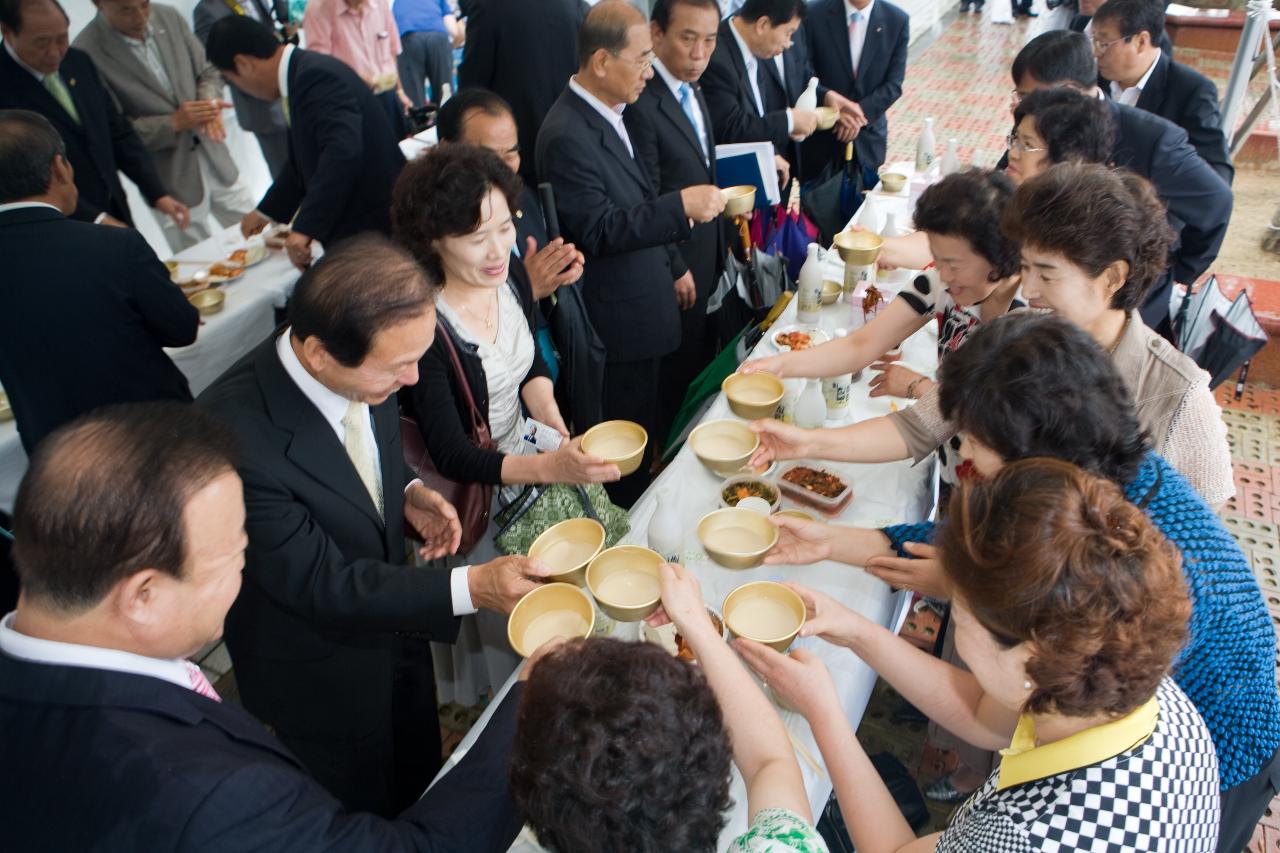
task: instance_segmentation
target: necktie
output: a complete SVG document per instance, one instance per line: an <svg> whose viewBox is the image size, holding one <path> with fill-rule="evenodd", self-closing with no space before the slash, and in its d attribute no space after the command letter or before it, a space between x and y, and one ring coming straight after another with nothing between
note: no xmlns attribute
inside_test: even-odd
<svg viewBox="0 0 1280 853"><path fill-rule="evenodd" d="M55 73L43 75L43 85L77 125L82 124L73 101L67 88L61 79L59 74Z"/></svg>
<svg viewBox="0 0 1280 853"><path fill-rule="evenodd" d="M856 78L858 74L858 67L860 59L860 45L858 45L856 38L857 31L863 16L860 11L854 10L850 16L849 31L850 53L854 77Z"/></svg>
<svg viewBox="0 0 1280 853"><path fill-rule="evenodd" d="M287 126L291 127L291 120L288 97L282 95L281 100L282 111L285 122Z"/></svg>
<svg viewBox="0 0 1280 853"><path fill-rule="evenodd" d="M366 488L380 516L384 513L383 499L376 469L376 456L369 440L366 409L361 403L351 401L341 423L344 429L344 446L355 469Z"/></svg>
<svg viewBox="0 0 1280 853"><path fill-rule="evenodd" d="M763 116L765 112L762 91L760 69L759 61L753 57L747 62L747 69L749 81L749 88L751 89L757 109L758 115Z"/></svg>
<svg viewBox="0 0 1280 853"><path fill-rule="evenodd" d="M699 132L699 124L696 114L697 106L691 87L687 82L680 85L680 104L684 113L686 114L693 129L695 137L699 139L699 147L705 147L701 139ZM706 153L704 149L704 161L706 158Z"/></svg>
<svg viewBox="0 0 1280 853"><path fill-rule="evenodd" d="M191 682L192 689L198 694L221 703L221 698L198 666L190 661L183 660Z"/></svg>

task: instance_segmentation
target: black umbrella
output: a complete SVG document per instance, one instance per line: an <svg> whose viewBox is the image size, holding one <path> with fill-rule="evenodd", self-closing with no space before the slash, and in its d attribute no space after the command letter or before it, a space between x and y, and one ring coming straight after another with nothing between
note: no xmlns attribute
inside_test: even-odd
<svg viewBox="0 0 1280 853"><path fill-rule="evenodd" d="M1223 293L1215 276L1211 276L1195 293L1189 291L1182 299L1176 322L1178 333L1178 348L1189 356L1210 375L1210 387L1214 388L1253 357L1267 343L1268 337L1257 320L1247 293L1242 290L1232 301Z"/></svg>
<svg viewBox="0 0 1280 853"><path fill-rule="evenodd" d="M853 142L846 144L844 160L840 163L833 161L826 166L820 176L803 189L801 207L810 220L819 228L821 245L830 245L835 235L843 231L862 199L861 173L853 156Z"/></svg>

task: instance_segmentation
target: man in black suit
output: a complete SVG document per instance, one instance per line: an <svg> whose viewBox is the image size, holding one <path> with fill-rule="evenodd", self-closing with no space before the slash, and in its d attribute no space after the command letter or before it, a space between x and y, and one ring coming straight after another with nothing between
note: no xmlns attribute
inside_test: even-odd
<svg viewBox="0 0 1280 853"><path fill-rule="evenodd" d="M1230 185L1234 175L1218 103L1218 92L1213 82L1195 70L1164 55L1155 44L1164 32L1165 13L1154 0L1110 0L1095 12L1092 23L1092 37L1100 74L1106 81L1103 90L1117 102L1156 114L1174 123L1187 132L1190 141L1202 158Z"/></svg>
<svg viewBox="0 0 1280 853"><path fill-rule="evenodd" d="M3 49L0 53L0 108L31 110L45 116L65 139L67 159L74 171L80 197L73 218L110 225L131 225L132 219L117 171L123 171L138 187L145 199L157 210L171 217L180 230L188 225L188 209L169 194L157 174L151 158L129 121L123 117L89 57L68 45L68 18L56 0L0 0L0 33L3 37Z"/></svg>
<svg viewBox="0 0 1280 853"><path fill-rule="evenodd" d="M1077 8L1078 14L1074 15L1068 27L1071 31L1084 33L1087 37L1092 35L1092 17L1102 4L1102 0L1079 0ZM1157 46L1165 56L1172 58L1173 46L1167 32L1163 30L1156 40ZM1169 4L1161 0L1153 0L1163 11Z"/></svg>
<svg viewBox="0 0 1280 853"><path fill-rule="evenodd" d="M18 494L14 555L23 586L17 609L0 620L0 821L7 850L366 851L443 851L507 849L522 824L507 791L506 771L520 686L503 702L473 749L420 800L391 820L348 812L310 776L297 757L238 705L223 701L202 670L186 659L219 637L228 608L240 590L246 540L243 486L232 465L235 439L221 423L189 406L154 403L107 408L59 431L36 453Z"/></svg>
<svg viewBox="0 0 1280 853"><path fill-rule="evenodd" d="M1116 143L1109 163L1130 170L1150 181L1167 207L1168 220L1178 237L1170 255L1170 275L1152 287L1141 310L1145 323L1168 338L1171 334L1169 303L1173 283L1193 284L1215 261L1229 223L1233 200L1230 186L1195 152L1184 130L1157 115L1108 100L1116 130ZM1081 33L1060 30L1043 33L1026 44L1014 59L1011 71L1016 99L1044 86L1070 86L1098 98L1102 96L1096 85L1097 66L1091 41Z"/></svg>
<svg viewBox="0 0 1280 853"><path fill-rule="evenodd" d="M29 454L48 433L81 414L106 404L157 399L192 400L187 381L162 348L189 345L196 339L199 317L143 238L134 229L101 227L67 218L77 205L77 189L63 140L49 120L32 111L0 109L0 253L5 267L0 292L0 379L10 399L24 447Z"/></svg>
<svg viewBox="0 0 1280 853"><path fill-rule="evenodd" d="M539 130L548 111L578 67L576 36L587 10L585 0L476 0L467 11L466 43L458 72L459 88L480 87L497 93L510 104L517 124L521 149L529 154L534 151ZM527 157L521 175L531 184L536 180L533 158Z"/></svg>
<svg viewBox="0 0 1280 853"><path fill-rule="evenodd" d="M539 176L554 186L558 218L564 232L586 255L583 292L592 323L608 350L604 386L604 418L637 421L651 435L639 471L609 486L614 501L629 507L649 484L649 463L660 428L660 360L679 348L681 329L677 297L690 303L696 286L673 245L690 237L691 221L710 222L724 209L723 196L715 185L703 184L659 195L647 170L639 161L623 119L624 109L638 99L653 72L651 40L647 19L625 0L605 0L590 11L578 35L579 70L548 114L538 138L536 156Z"/></svg>
<svg viewBox="0 0 1280 853"><path fill-rule="evenodd" d="M823 85L844 95L856 106L859 125L854 139L856 160L862 169L865 187L873 187L878 181L878 169L885 161L887 138L887 110L901 95L907 60L909 37L909 15L886 0L820 0L812 5L803 26L816 76ZM802 149L806 173L816 176L824 166L840 156L844 146L829 134L817 134L806 141Z"/></svg>
<svg viewBox="0 0 1280 853"><path fill-rule="evenodd" d="M291 326L257 347L202 394L198 404L232 424L241 445L236 468L244 482L249 543L244 587L227 620L227 640L244 706L269 725L317 778L349 807L393 815L417 798L440 763L440 746L429 640L452 642L458 629L458 616L483 608L507 612L546 570L524 557L503 557L485 564L444 571L405 564L405 530L426 541L419 554L429 560L455 551L461 534L456 512L442 497L412 477L402 457L395 390L418 381L417 363L435 338L434 287L411 257L378 235L363 235L335 248L300 279L290 301Z"/></svg>
<svg viewBox="0 0 1280 853"><path fill-rule="evenodd" d="M259 232L271 222L293 222L284 248L295 265L304 270L311 262L311 243L317 240L328 248L348 237L364 231L390 232L389 208L392 188L405 161L386 110L352 68L337 59L281 43L268 26L247 17L230 16L217 21L209 30L206 55L231 84L265 101L280 100L289 130L289 160L255 210L245 216L240 227L245 236Z"/></svg>
<svg viewBox="0 0 1280 853"><path fill-rule="evenodd" d="M639 160L649 172L659 194L678 192L688 187L716 183L715 138L711 117L698 83L715 48L720 19L717 0L656 0L651 15L650 30L654 53L654 74L637 100L625 113L625 123ZM675 274L691 273L695 291L677 293L681 316L681 340L679 349L664 358L661 368L661 411L660 434L663 438L678 412L688 387L714 355L714 343L706 313L707 301L722 268L726 247L723 222L717 219L694 226L688 239L679 244Z"/></svg>

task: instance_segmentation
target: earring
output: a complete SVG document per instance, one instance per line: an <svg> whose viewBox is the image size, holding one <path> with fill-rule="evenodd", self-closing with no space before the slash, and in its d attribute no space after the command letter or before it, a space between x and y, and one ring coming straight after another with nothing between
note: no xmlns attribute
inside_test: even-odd
<svg viewBox="0 0 1280 853"><path fill-rule="evenodd" d="M1023 689L1028 690L1032 689L1032 683L1028 680L1023 681Z"/></svg>

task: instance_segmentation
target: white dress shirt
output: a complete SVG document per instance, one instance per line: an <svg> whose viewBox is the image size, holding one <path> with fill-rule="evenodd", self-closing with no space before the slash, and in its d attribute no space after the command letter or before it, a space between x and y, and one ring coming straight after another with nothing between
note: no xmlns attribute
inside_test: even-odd
<svg viewBox="0 0 1280 853"><path fill-rule="evenodd" d="M55 206L44 202L37 202L21 201L2 204L0 204L0 213L4 213L13 210L32 207L45 207L55 211L61 214L63 212Z"/></svg>
<svg viewBox="0 0 1280 853"><path fill-rule="evenodd" d="M296 47L295 45L287 43L284 47L278 69L278 82L281 98L288 99L288 74L291 58Z"/></svg>
<svg viewBox="0 0 1280 853"><path fill-rule="evenodd" d="M1113 99L1118 103L1129 106L1136 107L1141 94L1159 61L1159 53L1157 53L1150 66L1134 87L1125 88L1116 81L1110 81L1110 93Z"/></svg>
<svg viewBox="0 0 1280 853"><path fill-rule="evenodd" d="M291 344L291 326L277 338L276 351L281 363L289 377L334 431L339 443L345 445L345 429L342 422L351 401L323 385L303 367ZM454 615L475 614L476 610L469 592L468 575L469 565L453 568L450 577L451 599ZM367 404L360 404L364 414L361 421L366 431L366 440L375 453L379 453ZM381 481L381 466L379 457L374 466L378 476ZM404 490L422 481L414 479Z"/></svg>
<svg viewBox="0 0 1280 853"><path fill-rule="evenodd" d="M753 96L759 116L763 117L765 113L757 75L759 60L751 51L745 40L737 29L736 18L730 21L730 29L742 55L746 68L749 86ZM781 78L785 81L785 75L782 54L775 58ZM793 129L792 110L787 108L786 113L789 134Z"/></svg>
<svg viewBox="0 0 1280 853"><path fill-rule="evenodd" d="M653 67L672 93L678 104L681 102L681 88L686 85L692 85L678 79L655 57L653 61ZM694 95L693 121L695 134L699 140L704 156L704 161L707 160L709 150L704 118L701 108Z"/></svg>
<svg viewBox="0 0 1280 853"><path fill-rule="evenodd" d="M143 656L120 650L40 639L23 634L12 628L15 614L11 612L0 621L0 650L11 657L34 663L88 668L134 674L160 679L188 689L195 689L190 671L185 661L178 659L162 659Z"/></svg>
<svg viewBox="0 0 1280 853"><path fill-rule="evenodd" d="M854 12L860 12L861 16L858 25L850 35L850 52L854 76L857 76L860 60L865 43L870 15L876 0L871 0L864 9L858 10L850 0L846 0L845 18L847 25L852 23L851 17Z"/></svg>
<svg viewBox="0 0 1280 853"><path fill-rule="evenodd" d="M570 78L569 85L570 89L585 101L607 121L615 130L630 154L634 159L634 150L623 120L623 112L625 108L625 104L612 107L603 102L580 85L575 75Z"/></svg>
<svg viewBox="0 0 1280 853"><path fill-rule="evenodd" d="M43 83L45 74L28 65L20 59L8 41L6 39L3 44L5 49L13 60L22 68L32 75L39 82Z"/></svg>

